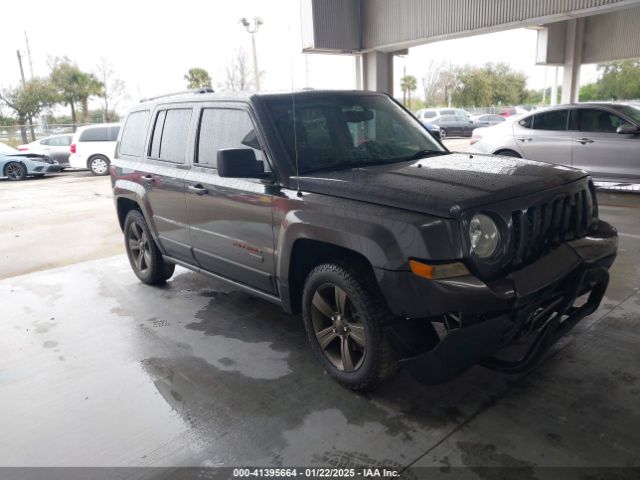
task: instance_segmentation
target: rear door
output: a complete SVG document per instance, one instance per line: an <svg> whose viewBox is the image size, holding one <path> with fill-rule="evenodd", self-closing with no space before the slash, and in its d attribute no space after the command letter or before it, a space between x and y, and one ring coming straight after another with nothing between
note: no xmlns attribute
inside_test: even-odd
<svg viewBox="0 0 640 480"><path fill-rule="evenodd" d="M569 166L572 166L572 134L568 129L569 109L556 109L539 113L524 119L514 124L514 134L515 140L527 159Z"/></svg>
<svg viewBox="0 0 640 480"><path fill-rule="evenodd" d="M640 136L616 133L618 127L629 123L621 117L607 110L592 107L590 108L577 108L572 111L573 157L573 166L586 170L593 176L597 178L608 179L627 180L640 178Z"/></svg>
<svg viewBox="0 0 640 480"><path fill-rule="evenodd" d="M258 160L268 162L249 110L242 104L221 104L211 103L202 105L198 113L199 125L197 135L197 145L192 168L187 177L186 197L194 256L204 269L219 275L271 294L276 294L274 258L274 242L271 211L273 196L269 191L270 186L256 179L235 179L218 177L216 159L218 150L226 148L252 148Z"/></svg>
<svg viewBox="0 0 640 480"><path fill-rule="evenodd" d="M189 104L161 105L153 113L151 120L151 136L145 151L146 157L140 169L135 172L132 179L144 187L151 218L158 236L158 241L167 254L178 259L194 262L191 251L188 218L185 200L185 175L190 167L187 158L193 152L190 139L194 134L194 106ZM122 137L119 154L125 154L128 135L129 122L139 120L133 118L133 114L128 117Z"/></svg>

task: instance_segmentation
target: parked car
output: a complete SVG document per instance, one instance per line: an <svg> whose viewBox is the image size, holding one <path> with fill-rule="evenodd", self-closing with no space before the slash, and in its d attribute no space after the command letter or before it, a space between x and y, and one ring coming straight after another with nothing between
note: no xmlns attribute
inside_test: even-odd
<svg viewBox="0 0 640 480"><path fill-rule="evenodd" d="M480 114L478 115L472 115L470 119L472 120L476 128L486 126L492 126L505 121L505 117L499 115L491 114Z"/></svg>
<svg viewBox="0 0 640 480"><path fill-rule="evenodd" d="M472 120L465 116L457 115L442 115L429 120L430 123L437 125L440 129L440 138L443 139L449 137L470 137L473 131L477 126Z"/></svg>
<svg viewBox="0 0 640 480"><path fill-rule="evenodd" d="M399 361L423 382L442 382L480 362L494 369L513 372L530 368L560 336L597 308L605 292L609 269L618 251L616 230L599 219L594 186L582 170L511 158L451 153L390 97L381 93L307 91L287 94L258 94L247 97L200 94L172 95L139 104L127 115L111 170L114 201L130 265L143 284L160 285L172 276L176 264L231 284L238 289L280 305L286 312L300 312L314 353L329 375L356 391L371 388L394 373ZM536 345L519 360L508 361L493 356L504 347L531 334ZM587 293L588 300L573 303Z"/></svg>
<svg viewBox="0 0 640 480"><path fill-rule="evenodd" d="M434 108L432 109L422 109L418 110L415 114L421 121L429 121L439 116L446 115L456 115L465 117L469 117L472 115L470 113L462 109L456 108Z"/></svg>
<svg viewBox="0 0 640 480"><path fill-rule="evenodd" d="M433 134L436 138L442 138L441 135L441 130L439 126L429 122L422 122L429 132Z"/></svg>
<svg viewBox="0 0 640 480"><path fill-rule="evenodd" d="M473 131L470 152L497 154L524 158L580 168L589 172L598 181L635 182L640 184L640 105L628 103L581 103L544 109L508 120L502 124L489 128L480 128Z"/></svg>
<svg viewBox="0 0 640 480"><path fill-rule="evenodd" d="M5 144L0 143L0 175L14 181L23 180L28 176L41 177L48 173L60 172L63 168L55 161L44 155L28 153L23 153Z"/></svg>
<svg viewBox="0 0 640 480"><path fill-rule="evenodd" d="M80 127L73 136L72 143L70 147L71 154L69 158L70 166L74 168L87 168L95 175L108 175L109 171L109 166L114 156L114 152L118 135L120 128L120 124L114 123L108 124L99 124Z"/></svg>
<svg viewBox="0 0 640 480"><path fill-rule="evenodd" d="M30 143L17 146L18 151L45 155L52 159L57 161L62 167L69 167L70 146L72 141L72 135L69 134L65 135L55 135L42 138Z"/></svg>

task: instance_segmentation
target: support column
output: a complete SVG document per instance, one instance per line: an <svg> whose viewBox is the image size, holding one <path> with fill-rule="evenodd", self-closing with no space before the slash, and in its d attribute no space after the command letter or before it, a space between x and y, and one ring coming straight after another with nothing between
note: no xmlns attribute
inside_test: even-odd
<svg viewBox="0 0 640 480"><path fill-rule="evenodd" d="M393 96L393 53L375 51L362 54L362 86L364 90L370 90L387 93Z"/></svg>
<svg viewBox="0 0 640 480"><path fill-rule="evenodd" d="M564 65L563 86L561 99L562 103L573 103L578 101L579 91L579 81L580 69L582 62L584 39L584 18L570 19L566 23L566 31L565 48Z"/></svg>

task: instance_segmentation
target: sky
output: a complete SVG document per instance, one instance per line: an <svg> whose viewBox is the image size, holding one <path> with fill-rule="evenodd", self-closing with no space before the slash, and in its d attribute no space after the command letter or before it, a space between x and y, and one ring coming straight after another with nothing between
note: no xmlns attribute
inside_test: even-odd
<svg viewBox="0 0 640 480"><path fill-rule="evenodd" d="M25 29L28 34L34 77L48 74L48 58L66 55L84 70L95 71L101 57L105 57L127 86L128 98L118 106L122 109L144 97L185 90L184 75L191 66L205 68L211 74L215 88L224 82L225 69L239 47L251 53L251 37L238 22L241 17L261 17L264 23L256 34L259 68L265 72L261 87L265 90L286 90L302 88L355 88L355 62L353 56L301 54L301 26L298 0L222 0L168 2L140 0L112 0L104 3L70 0L43 1L32 0L27 4L31 13L25 13L25 3L7 1L2 8L2 17L12 19L0 28L0 88L16 85L20 79L16 53L19 48L24 56L25 76L30 77L30 68L26 56ZM487 62L505 61L528 76L528 88L542 88L545 84L545 67L534 65L536 34L533 30L518 29L476 37L439 42L412 48L407 57L395 59L396 86L404 69L420 80L431 61L442 61L458 64L482 65ZM595 66L582 66L581 84L597 79ZM549 67L546 85L551 86L554 71Z"/></svg>

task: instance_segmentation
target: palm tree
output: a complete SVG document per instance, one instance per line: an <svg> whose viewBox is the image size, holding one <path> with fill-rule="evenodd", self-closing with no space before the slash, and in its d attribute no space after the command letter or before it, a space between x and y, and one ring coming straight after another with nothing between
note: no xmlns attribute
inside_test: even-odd
<svg viewBox="0 0 640 480"><path fill-rule="evenodd" d="M401 82L400 86L403 93L403 103L409 108L411 108L411 95L417 88L417 80L415 76L411 75L406 75L401 78ZM407 98L408 100L408 106L407 103Z"/></svg>

